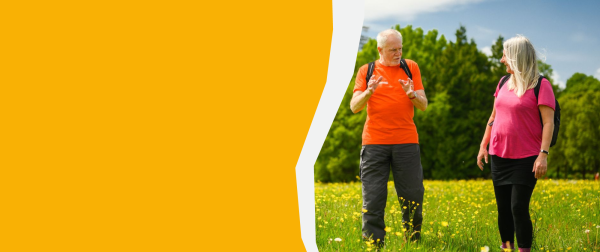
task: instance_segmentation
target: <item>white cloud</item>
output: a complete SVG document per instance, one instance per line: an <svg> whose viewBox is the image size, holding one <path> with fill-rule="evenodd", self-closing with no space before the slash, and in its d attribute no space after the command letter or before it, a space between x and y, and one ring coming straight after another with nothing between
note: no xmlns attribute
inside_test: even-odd
<svg viewBox="0 0 600 252"><path fill-rule="evenodd" d="M563 80L562 81L560 76L556 70L553 70L553 73L551 77L555 82L556 83L552 83L557 85L562 89L566 88L566 84Z"/></svg>
<svg viewBox="0 0 600 252"><path fill-rule="evenodd" d="M364 21L369 22L391 18L396 20L405 22L414 20L419 14L426 13L431 13L443 11L449 11L474 3L482 2L484 0L422 0L415 4L415 1L401 0L365 0L365 8Z"/></svg>
<svg viewBox="0 0 600 252"><path fill-rule="evenodd" d="M489 46L485 46L487 47L483 47L481 50L482 52L488 56L492 56L492 54L491 47Z"/></svg>
<svg viewBox="0 0 600 252"><path fill-rule="evenodd" d="M600 68L598 69L597 69L594 75L595 78L600 79Z"/></svg>

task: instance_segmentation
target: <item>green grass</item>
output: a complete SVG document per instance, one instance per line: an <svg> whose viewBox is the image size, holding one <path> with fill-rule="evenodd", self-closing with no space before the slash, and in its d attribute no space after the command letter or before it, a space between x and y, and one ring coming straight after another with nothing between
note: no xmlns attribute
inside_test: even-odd
<svg viewBox="0 0 600 252"><path fill-rule="evenodd" d="M380 251L481 251L481 247L488 246L491 251L499 251L500 239L497 223L497 210L491 180L462 181L425 181L425 197L423 205L423 217L422 240L419 244L407 242L405 238L410 232L402 231L400 204L396 195L393 182L388 182L388 195L385 219L386 226L392 229L386 236L386 247ZM534 243L531 251L600 251L600 182L594 181L539 180L535 188L530 205L530 212L534 228ZM375 251L374 247L361 240L361 218L362 204L361 183L315 183L316 211L316 240L319 251ZM342 241L334 241L338 237Z"/></svg>

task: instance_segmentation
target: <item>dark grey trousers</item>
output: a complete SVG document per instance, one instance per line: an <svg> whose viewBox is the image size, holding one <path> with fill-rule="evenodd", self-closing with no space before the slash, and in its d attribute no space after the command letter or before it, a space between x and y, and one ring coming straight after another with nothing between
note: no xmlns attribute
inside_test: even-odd
<svg viewBox="0 0 600 252"><path fill-rule="evenodd" d="M390 170L392 171L395 188L397 193L398 199L407 209L403 209L403 223L407 231L411 230L410 219L413 218L412 227L413 232L418 231L414 238L419 238L423 218L422 215L422 208L424 192L423 179L423 171L420 159L420 150L418 144L398 144L396 145L363 145L361 150L360 171L362 184L363 208L368 211L363 213L362 231L364 237L372 237L373 241L379 239L383 242L386 235L384 217L388 190L387 185L389 178ZM404 198L403 204L399 197ZM418 202L419 205L413 210Z"/></svg>

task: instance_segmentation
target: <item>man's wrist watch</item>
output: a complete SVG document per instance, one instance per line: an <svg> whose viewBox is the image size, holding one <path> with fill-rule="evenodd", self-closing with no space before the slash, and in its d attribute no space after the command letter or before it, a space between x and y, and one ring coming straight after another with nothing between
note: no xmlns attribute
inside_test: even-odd
<svg viewBox="0 0 600 252"><path fill-rule="evenodd" d="M408 98L412 100L413 99L417 98L417 96L416 92L411 93L413 94L413 95L412 99L411 97Z"/></svg>
<svg viewBox="0 0 600 252"><path fill-rule="evenodd" d="M542 149L540 152L540 153L544 153L548 155L550 153L547 151Z"/></svg>

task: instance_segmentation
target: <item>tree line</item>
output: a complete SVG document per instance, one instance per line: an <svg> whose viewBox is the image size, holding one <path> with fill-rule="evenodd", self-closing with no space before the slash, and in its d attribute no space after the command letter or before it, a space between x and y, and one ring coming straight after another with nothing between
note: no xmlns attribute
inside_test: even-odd
<svg viewBox="0 0 600 252"><path fill-rule="evenodd" d="M489 163L482 173L476 165L476 158L487 121L492 111L494 99L493 94L501 77L507 74L504 66L500 61L503 54L503 45L504 39L501 35L491 47L492 54L488 56L479 50L474 40L468 40L465 27L461 26L455 33L455 42L449 42L434 29L425 33L421 28L403 27L397 25L393 28L400 31L403 37L403 58L411 59L418 63L429 104L426 111L415 110L414 120L418 131L424 175L426 179L460 179L489 178L491 173ZM561 106L561 124L557 144L550 149L547 176L555 178L591 178L600 168L600 95L600 81L592 76L576 73L567 80L566 89L559 89L552 77L553 70L550 65L538 60L539 71L553 83L554 92ZM376 40L370 39L358 53L353 76L315 164L315 181L336 182L357 180L363 127L366 119L366 109L354 115L349 107L357 71L363 65L378 59Z"/></svg>

